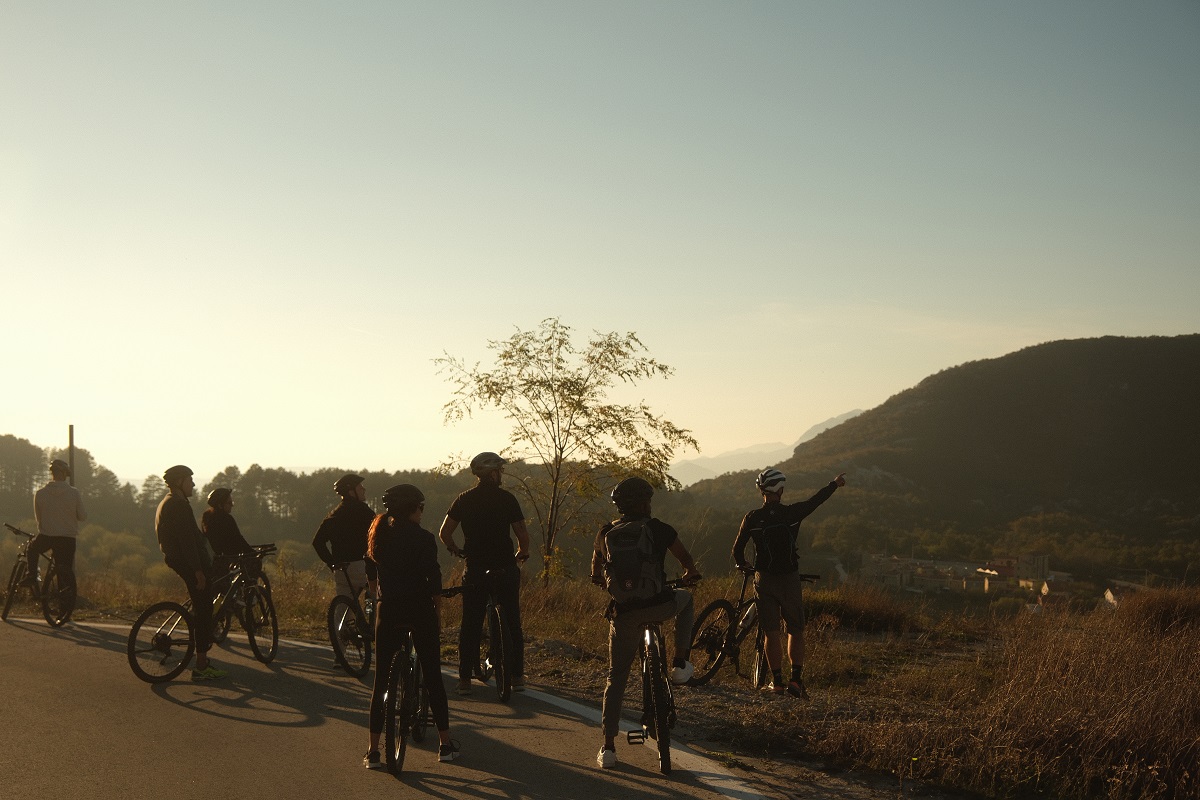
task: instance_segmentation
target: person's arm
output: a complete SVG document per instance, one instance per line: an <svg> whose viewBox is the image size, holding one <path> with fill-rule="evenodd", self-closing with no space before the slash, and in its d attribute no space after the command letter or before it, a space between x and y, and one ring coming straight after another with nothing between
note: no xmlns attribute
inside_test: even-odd
<svg viewBox="0 0 1200 800"><path fill-rule="evenodd" d="M512 523L512 528L517 538L518 544L518 548L515 556L518 562L524 563L529 557L529 537L527 528L524 519Z"/></svg>
<svg viewBox="0 0 1200 800"><path fill-rule="evenodd" d="M800 519L806 517L827 500L840 487L845 485L844 473L840 473L828 484L807 500L799 503L794 504L790 507L798 513Z"/></svg>
<svg viewBox="0 0 1200 800"><path fill-rule="evenodd" d="M600 530L595 540L592 557L590 578L593 583L600 586L604 586L606 582L604 571L604 567L606 563L606 558L603 551L604 547L604 534L611 525L606 524Z"/></svg>
<svg viewBox="0 0 1200 800"><path fill-rule="evenodd" d="M463 551L457 545L454 540L453 535L457 529L459 521L447 515L444 520L439 531L439 537L449 552L456 556L461 556Z"/></svg>
<svg viewBox="0 0 1200 800"><path fill-rule="evenodd" d="M330 531L329 518L327 517L321 524L313 538L312 545L322 563L327 565L332 565L335 561L329 546L330 536Z"/></svg>
<svg viewBox="0 0 1200 800"><path fill-rule="evenodd" d="M746 561L745 549L750 537L747 523L748 515L742 521L735 539L732 550L732 558L737 569L744 572L749 566Z"/></svg>
<svg viewBox="0 0 1200 800"><path fill-rule="evenodd" d="M686 548L680 537L676 536L674 540L668 548L671 553L680 563L684 570L682 577L683 582L689 584L699 580L701 576L691 555Z"/></svg>

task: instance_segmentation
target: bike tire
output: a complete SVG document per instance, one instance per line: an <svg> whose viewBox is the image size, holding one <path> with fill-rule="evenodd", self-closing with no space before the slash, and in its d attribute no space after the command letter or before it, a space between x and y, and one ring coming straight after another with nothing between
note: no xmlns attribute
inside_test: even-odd
<svg viewBox="0 0 1200 800"><path fill-rule="evenodd" d="M7 620L9 613L19 589L18 585L25 576L26 570L26 565L23 557L18 557L11 571L6 594L3 610L0 614L0 620Z"/></svg>
<svg viewBox="0 0 1200 800"><path fill-rule="evenodd" d="M265 664L271 663L278 651L278 627L276 611L269 595L264 594L256 584L247 588L245 598L245 608L243 612L243 623L247 633L250 647L257 660Z"/></svg>
<svg viewBox="0 0 1200 800"><path fill-rule="evenodd" d="M415 688L416 707L412 722L411 737L414 742L423 742L426 737L426 730L432 723L429 694L425 684L425 677L419 659L414 658L412 662L413 670L413 684Z"/></svg>
<svg viewBox="0 0 1200 800"><path fill-rule="evenodd" d="M512 672L513 651L508 630L504 624L499 607L493 605L489 608L488 615L489 644L485 667L495 677L495 687L498 698L503 704L509 702L512 692Z"/></svg>
<svg viewBox="0 0 1200 800"><path fill-rule="evenodd" d="M401 647L394 655L390 664L385 702L385 761L388 771L395 774L401 772L406 752L413 700L411 696L412 671L409 653Z"/></svg>
<svg viewBox="0 0 1200 800"><path fill-rule="evenodd" d="M60 627L68 621L74 608L74 597L75 591L73 586L64 586L56 564L52 562L47 570L45 578L41 585L41 606L43 617L51 627Z"/></svg>
<svg viewBox="0 0 1200 800"><path fill-rule="evenodd" d="M220 611L215 613L213 617L213 625L212 642L215 644L221 644L227 638L232 622L232 615L228 608L223 605Z"/></svg>
<svg viewBox="0 0 1200 800"><path fill-rule="evenodd" d="M372 643L366 634L366 622L352 599L344 595L338 595L331 601L327 615L327 627L330 641L337 662L351 677L360 678L367 674L370 668L372 652Z"/></svg>
<svg viewBox="0 0 1200 800"><path fill-rule="evenodd" d="M729 652L734 622L734 610L732 604L725 600L718 599L706 606L697 619L693 627L690 659L695 670L688 685L699 686L706 684L721 666Z"/></svg>
<svg viewBox="0 0 1200 800"><path fill-rule="evenodd" d="M660 641L652 637L646 644L646 660L650 689L651 715L654 725L654 736L659 756L659 769L665 775L671 772L670 736L671 720L671 702L670 689L666 682L665 661Z"/></svg>
<svg viewBox="0 0 1200 800"><path fill-rule="evenodd" d="M765 687L771 678L771 671L765 649L765 634L759 626L755 634L755 653L752 674L753 685L757 690Z"/></svg>
<svg viewBox="0 0 1200 800"><path fill-rule="evenodd" d="M132 626L127 643L127 657L132 670L138 678L149 683L159 683L171 680L184 671L190 662L195 651L192 620L188 611L180 604L170 601L164 601L153 605L146 609Z"/></svg>

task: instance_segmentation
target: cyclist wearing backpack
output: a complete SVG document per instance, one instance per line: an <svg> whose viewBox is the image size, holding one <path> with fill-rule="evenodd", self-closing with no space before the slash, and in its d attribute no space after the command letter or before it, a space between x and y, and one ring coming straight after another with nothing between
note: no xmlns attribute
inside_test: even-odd
<svg viewBox="0 0 1200 800"><path fill-rule="evenodd" d="M684 684L691 678L693 667L688 660L694 611L691 592L666 588L665 555L669 551L684 568L683 581L693 583L701 577L692 558L673 527L651 516L652 486L643 479L635 477L623 480L613 489L612 498L621 514L620 519L604 524L595 540L591 574L592 581L607 588L612 598L608 609L610 667L603 695L602 716L604 742L596 761L603 769L616 765L615 738L619 731L621 708L631 666L638 650L642 626L647 622L662 622L675 617L675 645L670 680L676 684Z"/></svg>
<svg viewBox="0 0 1200 800"><path fill-rule="evenodd" d="M766 639L765 648L768 663L773 673L769 690L776 693L786 692L798 698L809 699L802 679L805 617L802 599L803 580L799 577L797 547L800 523L845 483L843 472L808 500L789 505L780 502L787 477L777 469L766 469L758 475L755 482L763 497L763 506L748 513L743 520L733 546L733 559L738 570L754 572L760 625ZM780 632L781 616L786 626L791 673L787 684L782 677L782 642ZM745 549L748 541L754 541L755 559L753 566L747 564Z"/></svg>

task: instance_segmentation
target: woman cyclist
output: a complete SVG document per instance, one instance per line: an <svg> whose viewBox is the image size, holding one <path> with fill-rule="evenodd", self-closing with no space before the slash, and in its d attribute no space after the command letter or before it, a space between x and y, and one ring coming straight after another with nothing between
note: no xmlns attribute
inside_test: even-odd
<svg viewBox="0 0 1200 800"><path fill-rule="evenodd" d="M404 626L409 625L429 696L431 710L440 740L438 761L452 761L460 755L458 745L450 739L447 694L441 677L439 623L442 584L434 535L420 526L424 503L424 495L414 485L402 484L388 488L381 499L386 511L375 518L369 530L367 555L378 567L379 597L376 606L376 670L369 715L369 750L362 761L368 769L382 768L378 742L384 727L384 696L387 690L389 667L394 654L401 646Z"/></svg>

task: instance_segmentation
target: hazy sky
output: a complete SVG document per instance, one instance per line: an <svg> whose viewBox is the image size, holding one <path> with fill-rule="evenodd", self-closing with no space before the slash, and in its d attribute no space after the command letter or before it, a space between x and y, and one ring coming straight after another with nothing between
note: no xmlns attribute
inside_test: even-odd
<svg viewBox="0 0 1200 800"><path fill-rule="evenodd" d="M1200 329L1200 2L602 2L65 2L0 0L0 294L2 302L0 429L44 446L66 445L67 424L99 461L132 483L184 461L205 481L225 465L391 469L434 466L450 454L503 447L506 424L492 416L445 428L440 411L450 388L431 362L444 351L473 360L486 357L486 343L555 315L579 331L634 331L677 375L634 393L694 433L708 456L760 442L792 441L813 424L855 408L871 408L938 370L1050 340L1105 335L1176 335Z"/></svg>

